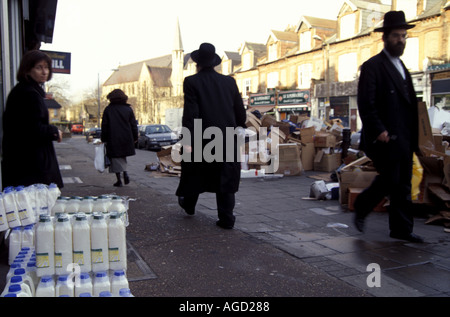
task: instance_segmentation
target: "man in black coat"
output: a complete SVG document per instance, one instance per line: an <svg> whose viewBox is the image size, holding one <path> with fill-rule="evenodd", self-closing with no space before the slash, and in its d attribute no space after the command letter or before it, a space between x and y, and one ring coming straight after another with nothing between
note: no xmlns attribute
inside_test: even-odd
<svg viewBox="0 0 450 317"><path fill-rule="evenodd" d="M239 127L245 128L246 114L241 96L235 81L232 77L221 75L213 69L221 63L221 59L215 52L215 47L208 43L203 43L198 50L192 52L191 57L197 64L198 73L184 79L184 109L182 121L183 129L183 156L180 183L176 193L179 198L180 206L190 215L195 214L195 207L200 193L207 192L216 193L216 197L219 219L216 224L221 227L229 229L233 228L235 221L233 213L235 202L235 194L239 188L241 166L235 134L227 139L227 132L234 131ZM208 131L213 133L208 137Z"/></svg>
<svg viewBox="0 0 450 317"><path fill-rule="evenodd" d="M362 65L358 89L358 108L363 125L360 144L361 148L372 161L379 174L368 189L359 195L355 202L355 224L358 230L363 231L365 218L385 196L389 196L390 203L389 210L389 225L391 237L415 242L423 242L422 238L413 233L413 216L411 212L411 185L413 153L418 151L418 116L417 101L410 74L399 57L403 54L406 42L407 30L415 26L406 23L404 13L400 11L391 11L385 14L383 27L374 30L383 32L384 50L377 55L368 60Z"/></svg>

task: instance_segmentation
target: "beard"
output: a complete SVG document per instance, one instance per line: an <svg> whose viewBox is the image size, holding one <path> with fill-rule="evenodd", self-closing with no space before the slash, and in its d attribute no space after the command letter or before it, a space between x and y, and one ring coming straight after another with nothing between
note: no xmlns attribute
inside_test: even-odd
<svg viewBox="0 0 450 317"><path fill-rule="evenodd" d="M386 44L386 50L394 57L399 57L403 55L405 48L405 44L404 44L400 42L398 43L394 43L387 41Z"/></svg>

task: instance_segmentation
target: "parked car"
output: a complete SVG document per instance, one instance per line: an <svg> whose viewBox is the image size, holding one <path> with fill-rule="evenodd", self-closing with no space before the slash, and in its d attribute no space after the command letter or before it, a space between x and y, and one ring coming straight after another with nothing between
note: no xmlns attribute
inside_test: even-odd
<svg viewBox="0 0 450 317"><path fill-rule="evenodd" d="M74 124L71 129L71 133L76 134L82 134L84 131L84 126L80 124Z"/></svg>
<svg viewBox="0 0 450 317"><path fill-rule="evenodd" d="M139 135L137 144L137 148L144 148L148 150L161 150L162 146L172 145L178 142L180 140L175 133L166 125L156 124L151 125L143 125L139 127Z"/></svg>
<svg viewBox="0 0 450 317"><path fill-rule="evenodd" d="M86 133L86 140L88 140L90 136L91 137L94 139L96 138L100 138L101 136L101 128L90 128Z"/></svg>

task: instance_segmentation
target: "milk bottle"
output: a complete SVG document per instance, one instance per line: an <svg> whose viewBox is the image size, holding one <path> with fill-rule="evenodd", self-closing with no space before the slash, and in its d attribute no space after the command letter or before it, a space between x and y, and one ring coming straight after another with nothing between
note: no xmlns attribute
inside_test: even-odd
<svg viewBox="0 0 450 317"><path fill-rule="evenodd" d="M109 268L109 261L108 238L108 227L105 219L103 213L94 213L94 214L91 226L91 248L92 272L107 271Z"/></svg>
<svg viewBox="0 0 450 317"><path fill-rule="evenodd" d="M55 284L52 276L43 276L40 280L40 281L36 289L35 297L55 297Z"/></svg>
<svg viewBox="0 0 450 317"><path fill-rule="evenodd" d="M19 268L24 268L24 265L26 264L20 263L15 262L13 263L12 263L8 272L6 276L6 280L9 280L13 275L14 277L14 271Z"/></svg>
<svg viewBox="0 0 450 317"><path fill-rule="evenodd" d="M23 228L22 235L22 248L25 247L34 248L35 242L34 235L35 237L34 229L34 225L28 225Z"/></svg>
<svg viewBox="0 0 450 317"><path fill-rule="evenodd" d="M91 271L91 248L90 227L85 214L77 214L75 217L75 221L73 227L73 262L79 265L82 272L87 272Z"/></svg>
<svg viewBox="0 0 450 317"><path fill-rule="evenodd" d="M36 248L35 246L36 254L36 272L38 277L41 277L45 275L51 275L55 274L54 259L54 228L49 215L45 215L41 214L39 222L36 231Z"/></svg>
<svg viewBox="0 0 450 317"><path fill-rule="evenodd" d="M72 226L70 223L69 218L67 214L60 214L55 225L55 274L60 275L67 274L67 268L69 264L73 263L73 253L72 230Z"/></svg>
<svg viewBox="0 0 450 317"><path fill-rule="evenodd" d="M58 297L66 296L70 297L74 297L74 284L70 279L69 281L68 275L60 275L58 278L55 289L55 296Z"/></svg>
<svg viewBox="0 0 450 317"><path fill-rule="evenodd" d="M71 214L76 214L79 210L79 206L81 202L81 197L77 196L72 196L67 202L65 210L66 213Z"/></svg>
<svg viewBox="0 0 450 317"><path fill-rule="evenodd" d="M8 293L10 286L15 284L20 286L23 291L29 295L29 297L32 297L33 296L30 288L29 285L25 284L23 281L23 280L22 276L12 276L11 278L6 285L4 290L0 296L3 297Z"/></svg>
<svg viewBox="0 0 450 317"><path fill-rule="evenodd" d="M35 213L35 212L32 207L28 192L29 191L26 191L24 186L19 186L15 188L16 202L21 223L22 226L33 224L36 222Z"/></svg>
<svg viewBox="0 0 450 317"><path fill-rule="evenodd" d="M30 276L31 280L32 280L34 285L38 285L39 279L37 276L36 271L36 264L35 260L29 260L26 266L25 270L27 275Z"/></svg>
<svg viewBox="0 0 450 317"><path fill-rule="evenodd" d="M20 218L17 207L16 200L13 187L10 186L6 188L5 187L4 192L3 201L5 209L6 218L8 222L9 228L13 228L21 226Z"/></svg>
<svg viewBox="0 0 450 317"><path fill-rule="evenodd" d="M48 206L50 212L54 206L57 199L60 196L61 192L57 186L56 184L52 183L48 186L48 197L47 195L48 202Z"/></svg>
<svg viewBox="0 0 450 317"><path fill-rule="evenodd" d="M95 275L93 286L93 293L94 297L99 297L100 293L104 291L106 291L110 292L111 288L109 278L106 272L96 272Z"/></svg>
<svg viewBox="0 0 450 317"><path fill-rule="evenodd" d="M91 214L93 210L92 211L93 207L94 199L92 196L85 196L80 202L78 211L81 212L88 214Z"/></svg>
<svg viewBox="0 0 450 317"><path fill-rule="evenodd" d="M120 289L119 294L120 297L134 297L131 293L130 289L128 288L122 288L124 289Z"/></svg>
<svg viewBox="0 0 450 317"><path fill-rule="evenodd" d="M27 284L29 288L31 291L32 296L34 296L35 292L35 286L33 281L31 277L27 275L27 274L24 268L19 268L14 271L14 276L20 276L22 279L23 283Z"/></svg>
<svg viewBox="0 0 450 317"><path fill-rule="evenodd" d="M111 270L126 270L127 268L126 236L125 226L120 216L117 212L112 212L108 224L108 236L109 258L109 264Z"/></svg>
<svg viewBox="0 0 450 317"><path fill-rule="evenodd" d="M99 295L99 297L112 297L112 296L111 292L107 291L102 291Z"/></svg>
<svg viewBox="0 0 450 317"><path fill-rule="evenodd" d="M65 213L66 211L66 209L67 203L69 199L70 198L61 196L59 197L58 197L51 211L51 215L54 216L58 214Z"/></svg>
<svg viewBox="0 0 450 317"><path fill-rule="evenodd" d="M21 229L20 227L16 227L11 230L9 237L9 255L8 264L11 265L16 258L16 257L19 253L22 247L22 234Z"/></svg>
<svg viewBox="0 0 450 317"><path fill-rule="evenodd" d="M95 212L107 213L108 211L108 209L111 203L111 199L108 196L104 195L100 195L102 196L98 196L94 201L93 207L92 211Z"/></svg>
<svg viewBox="0 0 450 317"><path fill-rule="evenodd" d="M5 208L3 202L3 194L4 193L0 192L0 232L5 231L9 229L8 221L6 215Z"/></svg>
<svg viewBox="0 0 450 317"><path fill-rule="evenodd" d="M91 295L92 297L93 290L93 286L89 273L81 273L79 277L79 278L75 284L75 297L81 297L81 294L85 294L87 293Z"/></svg>
<svg viewBox="0 0 450 317"><path fill-rule="evenodd" d="M4 296L7 297L13 297L11 296L18 297L31 297L30 295L23 290L22 290L21 286L17 284L12 284L14 285L9 286L8 293Z"/></svg>
<svg viewBox="0 0 450 317"><path fill-rule="evenodd" d="M129 284L127 279L123 270L115 270L111 280L111 292L113 296L118 297L120 296L120 290L125 288L129 288Z"/></svg>

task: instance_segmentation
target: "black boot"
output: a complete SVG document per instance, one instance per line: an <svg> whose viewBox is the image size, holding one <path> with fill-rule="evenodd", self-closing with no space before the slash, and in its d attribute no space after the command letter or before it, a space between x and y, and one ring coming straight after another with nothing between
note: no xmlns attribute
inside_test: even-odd
<svg viewBox="0 0 450 317"><path fill-rule="evenodd" d="M113 184L113 186L120 187L122 187L123 186L121 181L120 174L121 173L116 173L117 181L117 182Z"/></svg>
<svg viewBox="0 0 450 317"><path fill-rule="evenodd" d="M125 185L129 184L130 180L128 175L126 171L123 172L124 179L124 183Z"/></svg>

